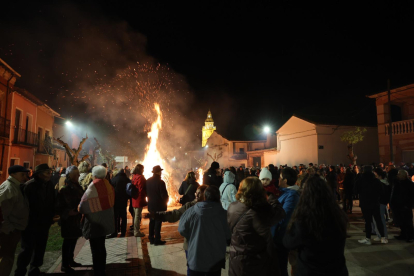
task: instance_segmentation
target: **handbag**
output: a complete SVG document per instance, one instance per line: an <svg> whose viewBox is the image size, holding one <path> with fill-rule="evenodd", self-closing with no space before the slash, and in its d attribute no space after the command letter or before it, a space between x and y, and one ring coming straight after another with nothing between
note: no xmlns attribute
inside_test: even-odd
<svg viewBox="0 0 414 276"><path fill-rule="evenodd" d="M183 205L188 202L185 200L186 195L191 187L192 183L191 185L190 183L184 195L179 199L179 203Z"/></svg>

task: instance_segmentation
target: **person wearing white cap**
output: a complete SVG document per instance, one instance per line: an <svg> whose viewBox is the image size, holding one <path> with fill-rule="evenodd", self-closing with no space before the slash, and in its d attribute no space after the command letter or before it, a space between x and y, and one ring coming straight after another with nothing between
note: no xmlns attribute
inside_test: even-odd
<svg viewBox="0 0 414 276"><path fill-rule="evenodd" d="M266 168L263 168L260 173L259 178L261 180L263 187L269 195L269 193L270 193L275 195L277 199L280 195L280 191L276 188L276 186L271 183L272 179L272 175L270 171Z"/></svg>

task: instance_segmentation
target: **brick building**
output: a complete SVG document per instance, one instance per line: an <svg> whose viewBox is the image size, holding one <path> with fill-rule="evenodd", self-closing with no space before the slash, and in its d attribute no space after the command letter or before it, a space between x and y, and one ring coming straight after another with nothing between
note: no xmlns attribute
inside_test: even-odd
<svg viewBox="0 0 414 276"><path fill-rule="evenodd" d="M399 164L400 162L409 163L414 163L414 83L406 86L401 87L391 90L391 102L388 101L388 91L368 96L368 97L376 100L378 131L379 149L380 161L387 164L390 160L390 144L389 135L392 131L393 141L393 155L395 164ZM389 104L391 104L391 112L392 128L389 127Z"/></svg>

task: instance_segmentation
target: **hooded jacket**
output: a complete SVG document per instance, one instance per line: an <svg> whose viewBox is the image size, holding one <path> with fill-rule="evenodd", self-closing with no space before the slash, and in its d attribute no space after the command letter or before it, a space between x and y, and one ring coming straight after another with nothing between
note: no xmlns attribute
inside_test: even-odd
<svg viewBox="0 0 414 276"><path fill-rule="evenodd" d="M222 182L222 177L216 175L216 169L214 168L208 168L210 169L206 171L203 176L203 185L212 185L218 187L219 187Z"/></svg>
<svg viewBox="0 0 414 276"><path fill-rule="evenodd" d="M225 260L227 241L230 240L230 231L227 222L227 212L224 210L219 202L206 201L198 203L194 206L188 209L181 217L178 229L179 233L188 240L188 253L187 264L189 269L200 272L211 272L218 271L225 267Z"/></svg>
<svg viewBox="0 0 414 276"><path fill-rule="evenodd" d="M235 196L237 192L237 190L234 184L235 176L231 171L226 171L224 175L223 180L224 181L221 185L219 189L221 196L221 201L223 208L223 209L227 210L229 205L233 202L237 201Z"/></svg>
<svg viewBox="0 0 414 276"><path fill-rule="evenodd" d="M250 208L244 204L238 201L230 204L227 214L227 222L232 233L230 249L230 253L229 276L271 275L274 276L279 275L279 270L277 264L277 259L275 253L271 232L271 226L276 224L284 218L285 213L281 205L275 197L271 195L268 200L268 204L254 206Z"/></svg>

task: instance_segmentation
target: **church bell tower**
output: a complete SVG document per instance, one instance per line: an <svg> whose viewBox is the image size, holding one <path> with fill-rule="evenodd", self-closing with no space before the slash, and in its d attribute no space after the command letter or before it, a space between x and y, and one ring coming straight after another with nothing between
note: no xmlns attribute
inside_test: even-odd
<svg viewBox="0 0 414 276"><path fill-rule="evenodd" d="M209 109L207 116L207 118L205 121L205 126L202 127L202 147L205 147L208 139L216 129L215 125L214 127L214 123L211 112Z"/></svg>

